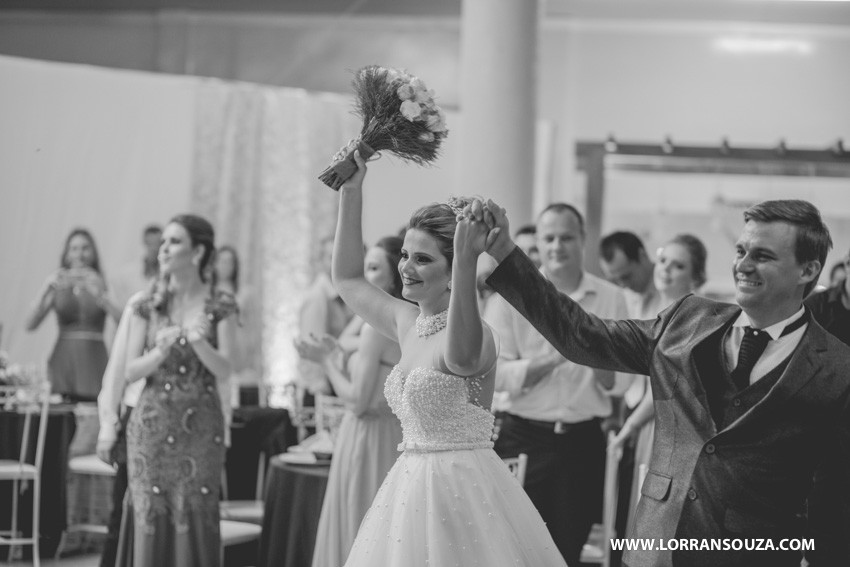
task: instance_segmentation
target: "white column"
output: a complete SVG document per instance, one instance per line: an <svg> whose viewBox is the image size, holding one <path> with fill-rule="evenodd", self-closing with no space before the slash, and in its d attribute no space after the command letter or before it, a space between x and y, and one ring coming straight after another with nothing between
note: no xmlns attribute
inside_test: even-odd
<svg viewBox="0 0 850 567"><path fill-rule="evenodd" d="M476 194L492 198L507 209L513 228L531 221L534 184L534 150L536 113L538 0L463 0L461 31L461 62L460 105L463 127L460 149L460 193L466 195Z"/></svg>

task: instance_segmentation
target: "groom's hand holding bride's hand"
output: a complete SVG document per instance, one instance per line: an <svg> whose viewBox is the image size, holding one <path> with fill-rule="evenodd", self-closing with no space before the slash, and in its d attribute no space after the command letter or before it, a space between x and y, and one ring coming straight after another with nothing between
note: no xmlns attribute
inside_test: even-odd
<svg viewBox="0 0 850 567"><path fill-rule="evenodd" d="M477 198L464 209L464 215L484 223L489 229L486 241L486 252L500 263L513 251L515 245L510 237L510 229L505 209L496 204L492 199L488 199L486 204Z"/></svg>

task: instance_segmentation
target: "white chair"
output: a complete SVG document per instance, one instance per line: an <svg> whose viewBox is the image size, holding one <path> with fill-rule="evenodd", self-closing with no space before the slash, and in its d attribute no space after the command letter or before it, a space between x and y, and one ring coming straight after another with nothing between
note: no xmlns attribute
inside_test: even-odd
<svg viewBox="0 0 850 567"><path fill-rule="evenodd" d="M116 474L115 468L104 462L95 454L72 457L68 465L69 481L72 474L84 477L113 478ZM100 524L88 522L70 522L62 534L54 556L55 558L59 558L66 544L68 534L80 532L104 535L108 534L109 528L108 524ZM112 488L110 483L109 489L110 493Z"/></svg>
<svg viewBox="0 0 850 567"><path fill-rule="evenodd" d="M221 519L220 522L220 528L221 544L220 553L221 559L220 564L224 566L224 549L229 546L259 540L262 530L262 526L252 523Z"/></svg>
<svg viewBox="0 0 850 567"><path fill-rule="evenodd" d="M580 559L581 563L597 563L605 567L610 567L611 561L611 551L610 540L616 537L615 525L618 500L618 478L619 464L622 457L622 447L612 448L611 442L615 435L613 431L609 433L607 454L604 477L603 505L603 519L602 524L595 524L592 528L587 541L584 545Z"/></svg>
<svg viewBox="0 0 850 567"><path fill-rule="evenodd" d="M510 471L516 478L521 486L523 486L526 473L528 457L526 453L521 453L516 457L503 458Z"/></svg>
<svg viewBox="0 0 850 567"><path fill-rule="evenodd" d="M46 380L35 385L27 386L0 386L0 409L16 411L24 416L24 422L18 459L0 460L0 481L12 481L12 490L11 529L0 531L0 545L10 545L8 560L13 557L17 546L28 545L33 547L33 566L40 567L39 541L41 493L41 474L49 408L50 384ZM25 538L18 530L17 520L19 495L26 491L31 482L33 495L32 528L31 536ZM31 451L30 440L33 416L38 413L37 438L32 463L28 462Z"/></svg>
<svg viewBox="0 0 850 567"><path fill-rule="evenodd" d="M266 459L264 451L260 451L259 456L255 496L255 500L229 500L227 492L227 481L226 468L223 468L222 477L222 495L223 499L220 503L220 519L252 523L262 526L264 511L264 481L266 469Z"/></svg>

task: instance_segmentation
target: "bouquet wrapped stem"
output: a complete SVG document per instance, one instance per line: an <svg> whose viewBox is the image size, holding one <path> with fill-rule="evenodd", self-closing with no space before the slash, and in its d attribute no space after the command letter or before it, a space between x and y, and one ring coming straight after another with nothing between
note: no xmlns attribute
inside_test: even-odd
<svg viewBox="0 0 850 567"><path fill-rule="evenodd" d="M364 160L368 160L371 156L375 154L375 150L366 144L361 140L355 140L338 153L339 159L335 158L333 163L329 166L319 175L319 179L326 185L331 188L338 191L344 182L356 172L357 166L354 157L354 150L359 150L361 156Z"/></svg>
<svg viewBox="0 0 850 567"><path fill-rule="evenodd" d="M356 98L355 113L363 118L363 125L359 136L336 154L331 164L320 175L318 179L336 191L357 169L353 157L354 150L358 148L364 160L381 151L388 151L403 159L421 165L429 164L436 159L442 139L447 135L444 112L435 104L433 91L428 90L420 79L405 72L373 65L362 68L358 71L353 82Z"/></svg>

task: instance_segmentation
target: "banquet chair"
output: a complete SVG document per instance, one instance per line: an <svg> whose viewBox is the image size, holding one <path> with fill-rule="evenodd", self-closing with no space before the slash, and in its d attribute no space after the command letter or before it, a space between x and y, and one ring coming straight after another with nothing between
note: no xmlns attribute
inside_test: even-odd
<svg viewBox="0 0 850 567"><path fill-rule="evenodd" d="M37 384L21 386L0 386L0 409L16 411L24 416L23 430L17 459L0 460L0 481L12 481L12 500L10 529L0 531L0 545L10 545L7 559L12 560L17 546L28 545L33 547L33 567L40 567L39 541L41 494L41 474L49 409L50 383L45 380ZM30 482L32 486L32 531L29 537L24 536L18 529L17 521L19 501L19 496L26 491ZM38 413L37 437L34 452L31 446L30 441L33 416Z"/></svg>
<svg viewBox="0 0 850 567"><path fill-rule="evenodd" d="M90 481L97 479L112 479L116 474L115 468L104 462L95 454L90 454L70 458L68 465L68 474L86 478ZM104 535L108 534L109 528L108 524L95 523L88 521L71 521L63 532L56 550L54 557L60 557L66 543L68 534L80 532ZM108 511L103 515L108 523ZM107 499L106 504L111 504L111 500ZM110 492L112 487L110 480L109 487ZM90 515L92 510L86 510Z"/></svg>
<svg viewBox="0 0 850 567"><path fill-rule="evenodd" d="M611 443L616 434L612 430L608 436L608 445L604 476L603 501L603 519L601 524L594 524L588 538L582 550L580 562L584 563L599 564L603 567L611 567L611 551L610 540L616 537L615 527L618 499L618 478L619 464L622 457L622 447L612 447Z"/></svg>
<svg viewBox="0 0 850 567"><path fill-rule="evenodd" d="M521 453L515 457L503 458L504 461L513 475L519 482L520 486L524 485L525 476L526 472L528 457L526 453Z"/></svg>
<svg viewBox="0 0 850 567"><path fill-rule="evenodd" d="M254 541L259 541L263 526L252 523L222 519L220 521L220 535L221 539L220 556L221 557L220 564L224 566L224 551L226 547Z"/></svg>
<svg viewBox="0 0 850 567"><path fill-rule="evenodd" d="M222 471L222 500L220 504L220 519L252 523L262 526L264 511L264 485L266 469L266 457L262 449L259 453L255 496L254 500L229 500L227 490L227 483L226 466Z"/></svg>

